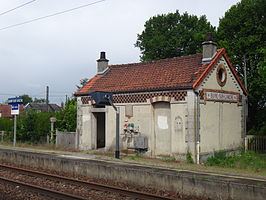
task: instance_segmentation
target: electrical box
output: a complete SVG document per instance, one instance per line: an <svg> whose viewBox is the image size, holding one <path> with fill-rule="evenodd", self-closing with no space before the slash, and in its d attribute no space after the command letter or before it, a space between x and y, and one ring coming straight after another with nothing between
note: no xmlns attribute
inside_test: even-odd
<svg viewBox="0 0 266 200"><path fill-rule="evenodd" d="M90 93L90 95L97 105L111 105L109 100L113 101L112 100L112 95L114 95L110 92L107 92L98 91Z"/></svg>
<svg viewBox="0 0 266 200"><path fill-rule="evenodd" d="M134 148L137 149L147 150L148 148L148 138L144 136L138 136L134 138Z"/></svg>

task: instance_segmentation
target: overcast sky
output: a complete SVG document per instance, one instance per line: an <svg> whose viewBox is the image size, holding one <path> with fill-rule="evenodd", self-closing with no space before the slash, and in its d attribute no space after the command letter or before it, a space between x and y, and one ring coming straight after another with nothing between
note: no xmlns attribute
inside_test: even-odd
<svg viewBox="0 0 266 200"><path fill-rule="evenodd" d="M65 95L69 96L76 91L76 86L83 77L91 78L96 72L96 61L99 57L99 51L105 51L109 60L109 64L122 64L135 62L139 62L140 50L133 46L137 38L137 34L142 32L144 28L144 23L151 17L158 14L165 14L170 12L174 12L177 8L180 13L187 12L198 16L205 15L212 25L218 26L219 20L230 7L241 0L106 0L90 6L60 15L7 29L1 30L8 26L48 15L91 3L97 2L92 0L36 0L31 3L13 11L5 14L1 14L2 13L25 3L30 2L30 0L0 0L0 64L1 69L0 76L0 104L7 100L7 98L24 94L28 94L33 97L44 98L46 85L50 87L50 102L55 103L59 103L65 100Z"/></svg>

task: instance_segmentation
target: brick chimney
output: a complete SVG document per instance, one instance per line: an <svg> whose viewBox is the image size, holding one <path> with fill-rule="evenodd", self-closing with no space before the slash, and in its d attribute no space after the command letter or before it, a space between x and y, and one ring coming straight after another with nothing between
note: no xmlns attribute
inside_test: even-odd
<svg viewBox="0 0 266 200"><path fill-rule="evenodd" d="M217 43L213 42L213 36L211 32L208 32L206 35L206 42L205 40L202 44L203 47L203 51L202 55L203 53L202 63L209 63L211 62L213 57L215 56L217 49Z"/></svg>
<svg viewBox="0 0 266 200"><path fill-rule="evenodd" d="M108 67L108 61L110 61L106 59L105 52L100 52L100 59L97 60L97 74L100 75L104 74L109 68Z"/></svg>

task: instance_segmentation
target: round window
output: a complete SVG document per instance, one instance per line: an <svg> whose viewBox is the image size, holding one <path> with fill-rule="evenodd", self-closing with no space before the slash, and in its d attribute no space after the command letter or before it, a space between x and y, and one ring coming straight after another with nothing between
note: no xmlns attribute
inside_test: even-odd
<svg viewBox="0 0 266 200"><path fill-rule="evenodd" d="M218 84L222 87L225 85L227 77L227 75L225 67L221 64L220 64L217 69L216 75Z"/></svg>

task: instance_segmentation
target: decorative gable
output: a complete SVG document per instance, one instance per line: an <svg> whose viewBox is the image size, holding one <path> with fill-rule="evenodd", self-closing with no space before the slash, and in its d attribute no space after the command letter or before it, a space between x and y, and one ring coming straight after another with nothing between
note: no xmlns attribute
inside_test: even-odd
<svg viewBox="0 0 266 200"><path fill-rule="evenodd" d="M241 88L241 86L238 81L235 77L224 57L221 57L220 59L204 79L201 84L200 83L199 89L208 89L219 90L235 92L242 94L243 94L243 92Z"/></svg>

